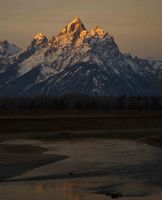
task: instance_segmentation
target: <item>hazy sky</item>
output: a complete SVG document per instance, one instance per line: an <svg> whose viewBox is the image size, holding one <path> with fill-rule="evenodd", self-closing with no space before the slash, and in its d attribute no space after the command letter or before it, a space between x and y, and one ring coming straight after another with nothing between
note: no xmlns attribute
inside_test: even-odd
<svg viewBox="0 0 162 200"><path fill-rule="evenodd" d="M122 52L128 52L143 57L153 57L162 59L162 0L0 0L0 39L6 39L22 47L28 44L33 36L38 32L42 32L51 38L53 34L57 34L60 30L77 16L79 16L87 28L91 28L97 24L114 36Z"/></svg>

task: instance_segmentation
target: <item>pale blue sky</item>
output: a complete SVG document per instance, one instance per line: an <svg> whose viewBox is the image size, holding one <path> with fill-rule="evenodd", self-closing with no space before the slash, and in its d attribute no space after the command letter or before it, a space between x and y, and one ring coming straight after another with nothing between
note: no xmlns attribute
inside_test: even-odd
<svg viewBox="0 0 162 200"><path fill-rule="evenodd" d="M0 39L6 39L17 44L21 47L27 45L31 39L37 32L41 32L45 34L50 38L51 38L53 34L57 34L60 30L77 16L79 16L87 28L91 28L97 24L114 36L122 52L128 52L143 57L153 57L162 59L162 0L0 0Z"/></svg>

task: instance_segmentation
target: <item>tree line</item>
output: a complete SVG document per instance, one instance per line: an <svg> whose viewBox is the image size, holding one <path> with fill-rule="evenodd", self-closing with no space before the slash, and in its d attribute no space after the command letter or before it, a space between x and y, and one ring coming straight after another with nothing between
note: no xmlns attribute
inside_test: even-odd
<svg viewBox="0 0 162 200"><path fill-rule="evenodd" d="M125 96L117 97L95 97L76 95L67 95L59 97L50 96L52 97L47 96L27 97L18 97L12 98L10 97L0 98L0 110L2 111L9 110L42 109L54 109L59 110L74 109L92 109L112 111L117 110L162 110L162 97L153 96L149 97L133 96L129 97Z"/></svg>

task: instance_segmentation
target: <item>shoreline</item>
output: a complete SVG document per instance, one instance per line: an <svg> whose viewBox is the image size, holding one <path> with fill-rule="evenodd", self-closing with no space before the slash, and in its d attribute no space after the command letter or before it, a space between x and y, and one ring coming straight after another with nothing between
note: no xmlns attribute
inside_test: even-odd
<svg viewBox="0 0 162 200"><path fill-rule="evenodd" d="M39 146L25 145L12 145L0 144L0 182L2 182L7 179L23 174L35 168L61 160L68 158L68 156L64 155L45 154L43 154L49 150L47 149Z"/></svg>

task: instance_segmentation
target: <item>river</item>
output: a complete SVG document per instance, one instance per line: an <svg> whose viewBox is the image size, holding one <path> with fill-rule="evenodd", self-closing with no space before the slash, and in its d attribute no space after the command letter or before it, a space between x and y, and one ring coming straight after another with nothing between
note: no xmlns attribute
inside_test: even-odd
<svg viewBox="0 0 162 200"><path fill-rule="evenodd" d="M38 141L26 140L4 141L5 144L13 144L17 145L22 144L35 145L47 148L48 149L47 154L66 155L69 157L68 158L57 162L36 168L20 176L12 177L13 182L3 183L0 184L0 199L5 200L53 200L105 200L119 197L122 199L137 199L141 200L158 199L162 199L162 149L138 142L130 140L86 139L77 140L42 142Z"/></svg>

